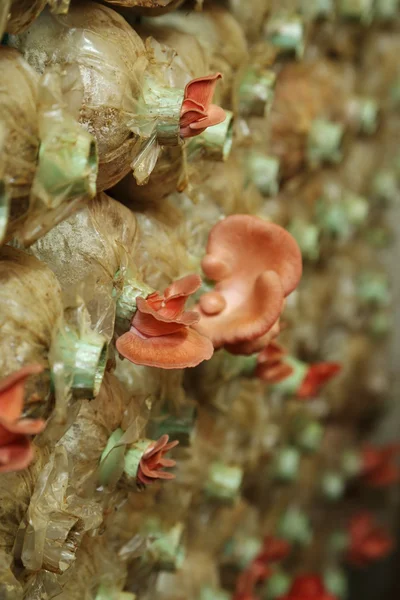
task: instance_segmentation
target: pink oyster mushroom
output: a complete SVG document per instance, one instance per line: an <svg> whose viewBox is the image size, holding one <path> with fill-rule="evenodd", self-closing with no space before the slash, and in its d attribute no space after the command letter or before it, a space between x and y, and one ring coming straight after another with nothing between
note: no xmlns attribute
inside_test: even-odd
<svg viewBox="0 0 400 600"><path fill-rule="evenodd" d="M206 277L216 282L214 290L201 296L199 303L195 308L199 311L201 316L198 329L212 340L215 348L223 347L235 354L250 354L262 350L279 332L279 319L284 306L285 299L298 285L302 271L301 252L294 238L283 228L258 217L247 215L232 215L217 223L212 229L209 236L206 255L201 264Z"/></svg>
<svg viewBox="0 0 400 600"><path fill-rule="evenodd" d="M181 137L186 138L192 137L202 133L209 127L216 125L224 121L226 117L225 111L220 107L211 103L218 80L222 78L221 72L216 74L203 77L192 80L186 85L180 118L180 133Z"/></svg>
<svg viewBox="0 0 400 600"><path fill-rule="evenodd" d="M163 457L167 452L178 445L180 441L175 441L169 442L169 437L166 433L157 441L152 442L144 453L140 461L137 476L138 483L144 486L148 485L159 479L170 480L175 478L175 474L162 470L165 468L171 468L175 467L176 463L174 460Z"/></svg>
<svg viewBox="0 0 400 600"><path fill-rule="evenodd" d="M283 346L276 342L272 342L265 348L260 353L257 358L257 364L255 373L259 378L268 383L278 383L282 381L293 374L293 367L283 361L286 356L287 356L288 352Z"/></svg>
<svg viewBox="0 0 400 600"><path fill-rule="evenodd" d="M34 451L29 436L39 433L45 428L45 421L37 419L21 419L24 402L24 388L26 380L29 376L40 373L43 369L42 365L32 364L25 367L7 377L0 382L0 473L22 470L26 468L33 459Z"/></svg>
<svg viewBox="0 0 400 600"><path fill-rule="evenodd" d="M136 302L137 310L132 320L130 331L119 337L116 343L116 348L121 355L136 364L167 369L194 367L204 360L211 358L213 351L213 345L207 337L193 328L200 318L198 313L194 311L185 311L184 306L189 296L198 290L201 285L201 278L196 275L189 275L174 282L161 294L154 292L145 298L139 297Z"/></svg>

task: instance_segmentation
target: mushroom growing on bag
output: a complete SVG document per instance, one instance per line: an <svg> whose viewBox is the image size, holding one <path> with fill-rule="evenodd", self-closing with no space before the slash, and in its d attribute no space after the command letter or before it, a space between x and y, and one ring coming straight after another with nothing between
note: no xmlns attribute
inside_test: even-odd
<svg viewBox="0 0 400 600"><path fill-rule="evenodd" d="M84 397L91 398L97 394L104 372L107 346L105 337L91 329L84 306L70 305L69 310L64 311L60 286L54 274L45 264L34 257L6 245L0 252L0 301L2 308L0 312L0 377L7 377L32 364L40 364L43 368L40 373L30 378L27 383L22 417L49 417L54 407L54 395L56 399L55 409L64 416L70 390L74 397Z"/></svg>
<svg viewBox="0 0 400 600"><path fill-rule="evenodd" d="M296 288L301 276L302 268L301 253L293 237L281 227L250 215L232 215L217 223L210 232L206 254L202 262L203 271L209 280L216 281L214 289L202 295L197 308L201 316L198 328L212 339L215 348L225 347L234 353L250 354L262 349L279 333L279 320L284 304L285 297Z"/></svg>
<svg viewBox="0 0 400 600"><path fill-rule="evenodd" d="M178 11L162 16L151 22L152 27L161 29L166 28L194 35L202 46L210 62L211 70L223 73L223 85L220 90L220 94L217 98L218 101L223 99L229 108L232 84L235 72L247 56L248 51L246 38L240 25L232 15L227 10L220 7L210 6L200 12L192 11L188 13L184 11ZM223 39L224 43L219 42Z"/></svg>
<svg viewBox="0 0 400 600"><path fill-rule="evenodd" d="M99 156L98 192L113 186L132 170L139 184L145 183L153 170L163 146L179 146L182 142L180 122L185 93L182 87L171 87L165 72L163 59L159 62L152 49L146 47L139 36L119 14L108 7L93 2L85 1L72 6L67 15L55 17L48 11L44 11L27 32L18 36L11 36L8 43L20 50L31 65L40 73L46 66L58 64L62 69L64 98L71 113L96 139ZM198 116L205 117L204 111L198 110Z"/></svg>

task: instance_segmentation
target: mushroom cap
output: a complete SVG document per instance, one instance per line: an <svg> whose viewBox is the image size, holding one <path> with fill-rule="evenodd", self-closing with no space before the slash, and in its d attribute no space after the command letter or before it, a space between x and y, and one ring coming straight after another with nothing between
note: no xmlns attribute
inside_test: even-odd
<svg viewBox="0 0 400 600"><path fill-rule="evenodd" d="M153 367L168 369L176 369L196 366L204 360L210 359L214 350L211 340L191 327L184 327L174 332L163 335L151 337L144 337L133 326L130 331L118 338L116 345L118 352L133 363Z"/></svg>
<svg viewBox="0 0 400 600"><path fill-rule="evenodd" d="M184 98L181 110L180 123L180 135L185 138L192 137L201 133L208 127L216 125L224 121L226 117L225 111L220 107L211 103L217 82L222 76L220 72L216 74L198 78L192 80L185 86Z"/></svg>
<svg viewBox="0 0 400 600"><path fill-rule="evenodd" d="M269 383L278 383L293 374L293 367L282 360L287 354L287 350L282 346L276 342L272 342L260 353L257 359L257 365L255 373L257 377Z"/></svg>
<svg viewBox="0 0 400 600"><path fill-rule="evenodd" d="M257 339L266 334L277 322L283 308L284 299L297 285L300 279L302 270L301 252L294 238L283 228L258 217L247 215L232 215L217 223L210 232L207 247L207 253L202 262L202 267L206 277L217 282L213 291L201 297L197 308L200 312L201 318L198 329L208 335L212 340L216 348L226 345L234 345ZM246 346L245 353L257 351L253 346ZM237 353L241 350L240 346L236 349Z"/></svg>
<svg viewBox="0 0 400 600"><path fill-rule="evenodd" d="M28 436L39 433L45 428L45 421L37 419L20 419L23 409L25 380L31 375L43 372L43 366L36 364L32 364L24 367L0 381L0 473L21 470L27 467L32 460L34 451Z"/></svg>
<svg viewBox="0 0 400 600"><path fill-rule="evenodd" d="M136 302L137 310L133 318L130 331L117 338L116 347L119 353L133 363L148 366L170 369L194 367L204 360L211 358L213 351L213 344L207 337L190 327L199 321L199 314L194 311L185 311L184 306L187 298L201 286L201 278L197 275L189 275L174 282L165 290L163 296L156 291L145 298L139 297Z"/></svg>
<svg viewBox="0 0 400 600"><path fill-rule="evenodd" d="M273 271L278 275L281 282L285 297L296 288L300 280L302 269L301 251L293 236L280 226L255 216L238 214L229 216L216 224L212 229L208 238L207 253L202 262L203 271L209 279L217 281L234 279L240 277L250 281L255 281L260 274L266 271Z"/></svg>

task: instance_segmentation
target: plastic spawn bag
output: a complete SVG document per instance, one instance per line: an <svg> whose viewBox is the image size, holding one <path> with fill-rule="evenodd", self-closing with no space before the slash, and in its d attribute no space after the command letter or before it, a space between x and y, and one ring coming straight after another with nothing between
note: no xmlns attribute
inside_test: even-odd
<svg viewBox="0 0 400 600"><path fill-rule="evenodd" d="M200 77L209 72L209 62L207 53L195 36L169 27L153 27L151 21L137 28L137 32L145 40L149 60L163 70L164 76L171 87L183 87L192 79ZM185 150L184 146L164 147L146 185L139 185L130 172L112 189L112 196L133 207L138 206L137 202L156 202L185 185L187 176Z"/></svg>
<svg viewBox="0 0 400 600"><path fill-rule="evenodd" d="M135 600L134 596L121 591L124 587L126 576L126 565L120 558L107 535L96 535L92 537L87 536L82 540L82 544L76 553L76 560L67 573L67 579L63 584L63 588L57 597L58 600Z"/></svg>
<svg viewBox="0 0 400 600"><path fill-rule="evenodd" d="M0 9L0 39L4 31L13 34L20 33L28 28L34 20L43 10L47 3L54 14L64 14L68 11L70 0L3 0Z"/></svg>
<svg viewBox="0 0 400 600"><path fill-rule="evenodd" d="M97 394L106 367L107 343L104 337L91 329L85 306L75 297L74 302L66 312L63 308L60 285L53 273L45 264L34 257L6 245L0 252L0 301L2 308L0 312L0 378L9 375L30 364L41 364L44 368L43 372L30 378L26 385L24 416L35 418L48 417L53 405L54 396L56 402L53 414L60 423L65 419L67 405L72 394L74 398L91 398Z"/></svg>
<svg viewBox="0 0 400 600"><path fill-rule="evenodd" d="M58 225L32 246L32 252L53 270L61 284L65 304L70 306L77 294L83 299L89 313L93 330L110 341L113 335L118 300L123 290L128 275L135 279L135 267L128 253L134 246L136 234L136 224L135 215L125 207L103 193L97 196L89 205Z"/></svg>
<svg viewBox="0 0 400 600"><path fill-rule="evenodd" d="M42 364L47 370L27 381L26 397L36 397L36 402L30 404L30 411L38 409L41 414L49 392L49 352L54 331L59 327L62 319L63 309L59 284L53 273L42 263L35 258L11 247L4 247L0 251L0 379L19 370L22 366L37 363Z"/></svg>
<svg viewBox="0 0 400 600"><path fill-rule="evenodd" d="M87 492L93 495L95 488L99 486L98 475L98 469L101 456L106 447L110 435L123 424L127 421L128 416L132 411L128 408L133 397L112 374L106 374L100 392L93 401L83 400L73 425L69 428L60 440L57 445L65 448L72 463L70 482L79 493Z"/></svg>
<svg viewBox="0 0 400 600"><path fill-rule="evenodd" d="M19 36L10 36L9 43L22 51L28 61L38 73L43 73L46 66L57 64L62 66L64 74L64 98L71 112L97 140L100 163L98 186L100 190L108 187L128 171L136 142L128 126L134 112L137 98L140 92L140 84L147 62L143 45L139 37L118 14L106 7L90 2L83 2L72 7L67 15L55 17L46 9L26 33Z"/></svg>
<svg viewBox="0 0 400 600"><path fill-rule="evenodd" d="M39 474L47 460L49 453L44 449L35 448L35 460L29 467L22 471L2 474L0 481L0 517L2 525L0 536L0 597L5 600L22 600L22 585L16 580L12 569L13 565L12 551L19 525L28 507L33 490Z"/></svg>
<svg viewBox="0 0 400 600"><path fill-rule="evenodd" d="M134 255L135 263L142 278L146 283L155 289L162 290L173 281L185 275L199 271L199 262L191 253L188 242L174 226L169 224L156 213L152 214L150 211L145 213L136 213L138 228L138 237Z"/></svg>
<svg viewBox="0 0 400 600"><path fill-rule="evenodd" d="M94 195L97 170L97 152L93 138L66 112L61 95L59 73L54 70L46 72L41 78L15 49L0 47L0 65L5 75L0 84L0 106L1 144L4 160L0 175L3 192L2 223L0 227L0 239L6 241L14 235L26 246L72 212L77 204Z"/></svg>
<svg viewBox="0 0 400 600"><path fill-rule="evenodd" d="M69 485L70 471L69 458L65 448L57 446L39 475L25 517L19 527L14 548L15 555L19 558L26 569L37 572L42 569L57 574L64 573L75 560L75 553L87 531L96 529L101 523L103 518L101 506L91 499L81 499Z"/></svg>
<svg viewBox="0 0 400 600"><path fill-rule="evenodd" d="M48 459L49 453L46 449L35 448L35 458L31 465L22 471L5 473L2 474L0 480L0 514L2 526L0 534L0 551L11 554L15 539L19 525L28 507L33 490L39 474Z"/></svg>
<svg viewBox="0 0 400 600"><path fill-rule="evenodd" d="M338 110L343 101L343 75L332 61L322 60L309 63L292 63L285 65L279 74L275 89L275 94L270 117L271 134L270 138L271 154L280 159L281 174L284 179L289 178L299 173L307 160L307 146L310 142L309 134L319 119L335 119L340 118ZM324 128L322 136L323 140L328 138L330 129ZM259 128L259 119L255 119L254 126ZM314 144L321 143L318 137Z"/></svg>
<svg viewBox="0 0 400 600"><path fill-rule="evenodd" d="M142 40L121 16L110 8L90 2L82 2L71 7L68 15L56 18L45 10L28 31L20 36L10 36L9 44L21 50L28 61L37 71L42 72L47 65L61 64L64 74L64 97L71 112L96 139L99 153L99 174L97 183L98 191L107 189L118 182L132 169L139 183L145 183L156 163L162 146L175 146L181 144L180 131L180 113L184 95L183 88L171 88L162 68L148 60Z"/></svg>
<svg viewBox="0 0 400 600"><path fill-rule="evenodd" d="M107 3L112 5L121 10L126 19L132 12L143 15L152 16L157 16L176 9L185 1L183 0L106 0Z"/></svg>
<svg viewBox="0 0 400 600"><path fill-rule="evenodd" d="M2 157L2 169L1 178L3 188L8 188L8 203L4 205L4 211L6 215L2 229L4 238L8 223L26 213L29 207L29 197L37 162L40 142L39 136L37 103L38 99L39 77L16 50L1 46L0 51L0 67L3 75L0 84L0 120L2 127L3 150Z"/></svg>
<svg viewBox="0 0 400 600"><path fill-rule="evenodd" d="M233 79L236 70L247 57L247 43L241 26L229 12L222 8L212 6L200 12L192 12L178 11L162 16L151 22L151 26L161 30L167 28L191 34L197 38L203 48L210 63L212 72L222 72L223 78L222 83L216 96L217 103L223 104L218 97L218 92L229 107ZM147 27L147 21L143 22ZM221 45L221 40L225 41Z"/></svg>

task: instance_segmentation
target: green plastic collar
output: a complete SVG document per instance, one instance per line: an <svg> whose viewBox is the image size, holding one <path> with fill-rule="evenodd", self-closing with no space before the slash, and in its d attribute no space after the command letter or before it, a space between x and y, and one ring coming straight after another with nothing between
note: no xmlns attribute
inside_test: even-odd
<svg viewBox="0 0 400 600"><path fill-rule="evenodd" d="M187 143L188 154L189 160L193 159L199 155L207 160L226 161L230 154L232 148L233 138L233 113L225 109L226 117L222 123L209 127L200 134L189 139Z"/></svg>
<svg viewBox="0 0 400 600"><path fill-rule="evenodd" d="M63 363L67 374L71 376L72 383L71 388L74 396L78 398L93 398L98 394L104 375L107 359L107 343L105 337L93 331L89 330L79 333L74 329L68 327L59 332L57 340L57 346L60 353L60 359Z"/></svg>
<svg viewBox="0 0 400 600"><path fill-rule="evenodd" d="M246 72L240 85L238 94L239 98L239 113L245 116L258 116L262 117L268 114L273 102L274 94L274 90L276 82L276 75L274 71L265 69L258 72L253 69L246 70Z"/></svg>

